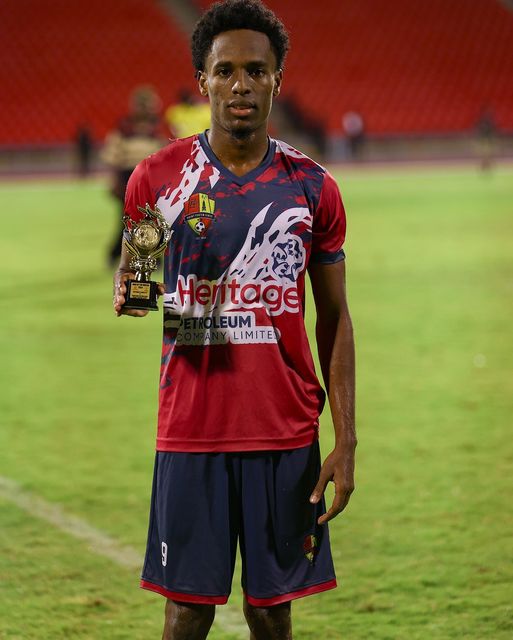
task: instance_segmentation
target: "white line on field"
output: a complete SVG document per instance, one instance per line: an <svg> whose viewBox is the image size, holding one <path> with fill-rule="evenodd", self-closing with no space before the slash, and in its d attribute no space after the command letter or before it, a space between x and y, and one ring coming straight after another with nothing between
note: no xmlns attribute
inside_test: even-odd
<svg viewBox="0 0 513 640"><path fill-rule="evenodd" d="M120 566L132 570L140 570L142 563L142 558L140 553L132 547L120 544L113 538L92 526L80 518L67 514L59 505L53 504L25 490L17 483L11 479L0 476L0 497L12 503L30 515L37 517L51 524L62 531L85 542L93 553L106 557ZM230 605L217 606L215 623L220 629L226 632L235 634L240 638L247 638L248 630L238 609Z"/></svg>
<svg viewBox="0 0 513 640"><path fill-rule="evenodd" d="M60 506L51 503L24 490L13 480L0 476L0 495L28 513L46 521L63 531L87 543L92 551L98 555L104 556L121 566L134 570L141 567L141 558L139 553L133 548L119 545L114 539L93 527L83 520L65 513Z"/></svg>

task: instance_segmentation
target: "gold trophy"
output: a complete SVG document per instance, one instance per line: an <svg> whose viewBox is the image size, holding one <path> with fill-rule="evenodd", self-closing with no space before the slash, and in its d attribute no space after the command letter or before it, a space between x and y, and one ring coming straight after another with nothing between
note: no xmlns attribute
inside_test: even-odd
<svg viewBox="0 0 513 640"><path fill-rule="evenodd" d="M157 282L150 280L151 272L157 270L157 260L165 251L173 232L157 206L153 211L147 202L145 208L138 206L138 210L146 217L136 222L128 216L124 216L123 220L124 224L123 243L131 257L129 266L131 270L135 271L135 279L126 281L127 290L123 307L127 309L158 310L157 299Z"/></svg>

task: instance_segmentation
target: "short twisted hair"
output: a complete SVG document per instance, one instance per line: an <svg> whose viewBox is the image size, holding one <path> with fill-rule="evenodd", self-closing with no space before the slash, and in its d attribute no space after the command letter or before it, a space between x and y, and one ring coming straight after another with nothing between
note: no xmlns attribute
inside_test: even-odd
<svg viewBox="0 0 513 640"><path fill-rule="evenodd" d="M191 45L193 64L196 72L203 71L205 67L205 62L211 48L213 40L218 34L229 30L246 29L262 32L268 36L277 61L277 68L283 68L286 55L289 48L289 37L283 24L274 13L259 0L224 0L213 4L202 16L196 25L191 40Z"/></svg>

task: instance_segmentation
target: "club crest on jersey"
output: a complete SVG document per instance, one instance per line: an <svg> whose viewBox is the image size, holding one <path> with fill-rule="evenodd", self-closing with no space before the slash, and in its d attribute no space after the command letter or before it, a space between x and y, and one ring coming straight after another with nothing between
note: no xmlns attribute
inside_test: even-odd
<svg viewBox="0 0 513 640"><path fill-rule="evenodd" d="M315 557L318 552L318 545L316 536L312 535L307 535L304 540L303 545L303 551L305 556L310 563L313 564Z"/></svg>
<svg viewBox="0 0 513 640"><path fill-rule="evenodd" d="M215 201L206 194L202 193L195 193L185 202L184 209L180 223L187 223L194 233L201 238L206 237L207 232L213 221L215 221Z"/></svg>

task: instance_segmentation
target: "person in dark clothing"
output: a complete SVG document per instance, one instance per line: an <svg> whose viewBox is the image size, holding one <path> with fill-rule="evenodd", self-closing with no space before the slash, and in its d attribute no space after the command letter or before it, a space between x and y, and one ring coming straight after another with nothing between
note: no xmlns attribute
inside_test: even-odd
<svg viewBox="0 0 513 640"><path fill-rule="evenodd" d="M126 187L134 168L142 159L161 148L165 143L160 115L161 102L159 97L151 87L138 87L132 94L130 112L119 121L116 128L108 134L102 154L102 160L112 168L112 180L110 188L110 193L119 203L118 217L119 225L108 251L108 261L112 265L118 262L121 254L121 243L123 231L123 225L122 221Z"/></svg>
<svg viewBox="0 0 513 640"><path fill-rule="evenodd" d="M90 174L91 170L91 164L93 148L94 148L93 139L90 128L85 124L81 124L77 129L75 137L75 144L77 163L77 169L79 177L84 178Z"/></svg>

